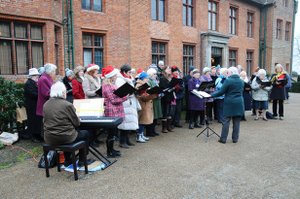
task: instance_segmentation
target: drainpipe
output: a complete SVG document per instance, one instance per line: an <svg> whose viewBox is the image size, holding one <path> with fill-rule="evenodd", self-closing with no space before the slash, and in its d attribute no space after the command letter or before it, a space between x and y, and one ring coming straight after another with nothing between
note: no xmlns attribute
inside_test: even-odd
<svg viewBox="0 0 300 199"><path fill-rule="evenodd" d="M265 69L266 69L266 49L267 51L266 46L267 48L266 41L267 25L267 11L268 7L266 6L265 5L263 9L264 11L264 39L263 43L264 41L263 52L263 64L262 68Z"/></svg>
<svg viewBox="0 0 300 199"><path fill-rule="evenodd" d="M70 35L69 37L70 31L70 15L69 8L70 10L69 6L69 2L70 1L66 0L67 12L67 44L68 60L68 68L70 68L71 59L70 54Z"/></svg>
<svg viewBox="0 0 300 199"><path fill-rule="evenodd" d="M71 30L71 45L72 59L72 63L71 67L73 68L75 63L74 48L74 24L73 9L73 0L70 0L70 14Z"/></svg>
<svg viewBox="0 0 300 199"><path fill-rule="evenodd" d="M294 0L293 18L292 29L291 45L291 51L290 66L290 74L292 74L293 64L293 54L294 42L294 38L295 22L295 16L297 12L298 5L298 1L296 0Z"/></svg>
<svg viewBox="0 0 300 199"><path fill-rule="evenodd" d="M64 1L62 1L62 30L63 34L62 35L63 39L63 43L62 45L64 53L64 66L63 66L65 70L66 65L66 61L65 56L66 55L65 50L65 46L64 48L65 44L65 40L64 31L64 27L66 22L65 21L65 12L64 7L65 9L64 5Z"/></svg>
<svg viewBox="0 0 300 199"><path fill-rule="evenodd" d="M263 49L262 40L262 17L263 9L261 6L260 10L260 14L261 12L260 17L260 21L259 36L259 67L263 66L262 65L262 54L263 50L262 47Z"/></svg>

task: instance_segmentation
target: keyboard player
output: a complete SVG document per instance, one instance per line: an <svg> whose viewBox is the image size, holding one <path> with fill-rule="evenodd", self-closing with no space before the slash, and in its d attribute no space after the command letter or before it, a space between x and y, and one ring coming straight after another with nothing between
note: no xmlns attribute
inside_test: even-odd
<svg viewBox="0 0 300 199"><path fill-rule="evenodd" d="M76 114L75 108L72 103L68 102L66 99L66 88L62 82L57 82L53 84L50 90L50 99L45 103L43 111L44 117L44 139L47 144L54 145L71 144L80 141L86 141L86 152L88 153L89 140L91 136L89 132L85 130L76 131L80 124L80 120ZM71 162L71 154L65 151L65 166L68 166ZM80 152L79 159L79 166L83 165L83 157Z"/></svg>

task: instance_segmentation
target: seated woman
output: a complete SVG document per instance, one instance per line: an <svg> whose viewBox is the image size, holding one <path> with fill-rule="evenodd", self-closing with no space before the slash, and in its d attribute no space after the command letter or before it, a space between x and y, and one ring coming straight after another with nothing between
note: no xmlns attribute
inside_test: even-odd
<svg viewBox="0 0 300 199"><path fill-rule="evenodd" d="M79 118L77 117L76 112L74 107L71 103L66 100L66 88L62 82L57 82L51 86L50 93L50 99L45 103L43 111L44 119L44 137L45 143L52 145L56 145L69 144L74 143L80 141L86 141L86 152L88 153L89 140L90 136L88 131L83 130L78 132L76 129L80 124ZM71 153L65 152L65 166L69 165L70 161ZM79 165L83 165L83 156L84 155L80 154L79 159Z"/></svg>
<svg viewBox="0 0 300 199"><path fill-rule="evenodd" d="M260 69L257 73L257 75L253 80L251 84L252 92L252 96L256 114L255 120L258 120L259 118L259 110L262 110L263 120L267 121L266 112L266 111L268 108L268 94L271 89L271 86L265 86L261 83L269 81L268 80L266 77L266 72L264 69Z"/></svg>

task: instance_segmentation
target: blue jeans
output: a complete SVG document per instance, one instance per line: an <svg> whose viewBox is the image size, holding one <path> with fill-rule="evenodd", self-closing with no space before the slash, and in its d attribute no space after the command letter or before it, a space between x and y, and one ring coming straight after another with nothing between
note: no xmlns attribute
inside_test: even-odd
<svg viewBox="0 0 300 199"><path fill-rule="evenodd" d="M232 118L233 123L232 140L234 141L238 141L239 137L240 125L241 117L239 116L235 117L226 117L224 118L224 122L222 127L221 136L220 140L224 142L226 142L228 135L230 123L230 122Z"/></svg>

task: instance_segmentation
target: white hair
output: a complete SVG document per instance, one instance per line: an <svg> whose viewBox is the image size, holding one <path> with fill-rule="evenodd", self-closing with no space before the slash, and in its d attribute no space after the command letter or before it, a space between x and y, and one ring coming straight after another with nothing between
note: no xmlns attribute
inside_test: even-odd
<svg viewBox="0 0 300 199"><path fill-rule="evenodd" d="M53 64L49 63L47 63L44 65L45 73L48 74L55 73L57 68L57 66Z"/></svg>
<svg viewBox="0 0 300 199"><path fill-rule="evenodd" d="M220 74L224 76L228 74L227 73L228 69L226 68L221 68L220 70Z"/></svg>
<svg viewBox="0 0 300 199"><path fill-rule="evenodd" d="M203 74L206 74L207 72L211 72L211 69L208 67L204 67L202 71Z"/></svg>
<svg viewBox="0 0 300 199"><path fill-rule="evenodd" d="M65 98L66 98L66 88L64 84L61 82L59 81L55 83L51 86L50 93L50 97Z"/></svg>
<svg viewBox="0 0 300 199"><path fill-rule="evenodd" d="M164 65L164 61L160 60L158 63L158 65Z"/></svg>
<svg viewBox="0 0 300 199"><path fill-rule="evenodd" d="M147 73L150 77L155 74L157 73L156 69L152 68L149 68L147 71Z"/></svg>
<svg viewBox="0 0 300 199"><path fill-rule="evenodd" d="M235 67L230 67L227 69L231 72L231 76L232 75L236 74L239 75L238 69Z"/></svg>
<svg viewBox="0 0 300 199"><path fill-rule="evenodd" d="M260 75L266 76L266 71L264 69L260 69L259 71L258 69L257 76L261 76Z"/></svg>

